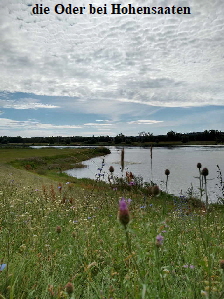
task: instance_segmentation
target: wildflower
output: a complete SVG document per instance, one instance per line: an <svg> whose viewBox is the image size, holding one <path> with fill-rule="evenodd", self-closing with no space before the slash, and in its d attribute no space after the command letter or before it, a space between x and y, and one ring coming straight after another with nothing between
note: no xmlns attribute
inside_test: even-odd
<svg viewBox="0 0 224 299"><path fill-rule="evenodd" d="M195 266L190 264L190 265L187 264L182 266L185 268L195 269L193 268L195 268Z"/></svg>
<svg viewBox="0 0 224 299"><path fill-rule="evenodd" d="M59 182L58 189L60 193L62 189L62 187L61 182L60 184Z"/></svg>
<svg viewBox="0 0 224 299"><path fill-rule="evenodd" d="M161 235L157 235L156 238L156 243L155 243L157 247L161 247L163 245L164 237Z"/></svg>
<svg viewBox="0 0 224 299"><path fill-rule="evenodd" d="M7 264L0 264L0 272L4 270L7 266Z"/></svg>
<svg viewBox="0 0 224 299"><path fill-rule="evenodd" d="M65 289L68 295L71 296L74 291L74 285L73 284L69 282L68 284L67 282L67 286L66 284Z"/></svg>
<svg viewBox="0 0 224 299"><path fill-rule="evenodd" d="M118 218L122 225L126 228L127 225L130 221L130 216L126 200L123 198L122 198L119 203L119 207Z"/></svg>
<svg viewBox="0 0 224 299"><path fill-rule="evenodd" d="M168 269L164 268L163 271L165 274L169 274L170 272Z"/></svg>
<svg viewBox="0 0 224 299"><path fill-rule="evenodd" d="M62 231L62 228L59 226L56 227L56 231L59 235Z"/></svg>
<svg viewBox="0 0 224 299"><path fill-rule="evenodd" d="M146 208L145 204L144 206L141 206L140 209L145 209Z"/></svg>

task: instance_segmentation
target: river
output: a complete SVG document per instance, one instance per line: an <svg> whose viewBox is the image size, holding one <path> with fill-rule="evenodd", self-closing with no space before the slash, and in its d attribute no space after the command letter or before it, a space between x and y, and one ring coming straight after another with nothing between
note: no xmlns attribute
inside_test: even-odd
<svg viewBox="0 0 224 299"><path fill-rule="evenodd" d="M160 186L161 190L165 190L165 184L166 178L165 173L165 169L169 169L170 173L168 183L168 192L175 195L186 194L191 188L195 194L199 194L199 171L197 167L198 162L202 163L202 168L206 167L209 171L209 174L207 178L209 198L210 202L214 202L217 201L217 196L221 196L218 186L219 182L217 178L217 164L223 173L223 180L224 178L224 146L179 146L177 147L153 147L152 152L152 170L151 167L150 148L134 147L125 147L124 161L124 175L126 171L131 171L134 175L143 177L144 181L148 182L152 181ZM96 177L99 172L98 168L102 168L101 172L104 176L105 180L107 181L109 167L113 166L115 170L114 175L120 176L122 175L120 163L121 159L121 148L113 147L109 147L112 153L104 157L97 157L84 162L85 168L76 168L65 171L68 175L80 178L87 178L96 179ZM105 164L102 169L103 158Z"/></svg>

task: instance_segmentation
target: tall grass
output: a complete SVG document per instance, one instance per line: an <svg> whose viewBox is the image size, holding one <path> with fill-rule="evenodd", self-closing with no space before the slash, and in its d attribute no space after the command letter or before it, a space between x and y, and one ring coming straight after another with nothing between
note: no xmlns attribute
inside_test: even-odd
<svg viewBox="0 0 224 299"><path fill-rule="evenodd" d="M53 298L120 299L126 298L141 299L148 298L187 299L200 298L219 299L223 297L224 281L224 273L220 261L224 259L223 252L223 232L224 223L223 210L211 206L209 212L200 207L196 209L192 206L179 212L172 196L162 192L156 196L144 193L141 188L115 189L98 180L95 184L88 180L86 183L56 182L29 172L11 168L0 164L0 179L1 183L0 198L0 263L8 265L0 273L0 298L14 299L21 298L43 299ZM120 210L119 202L124 195L128 203L128 222L119 222L116 215ZM121 214L117 215L121 220Z"/></svg>

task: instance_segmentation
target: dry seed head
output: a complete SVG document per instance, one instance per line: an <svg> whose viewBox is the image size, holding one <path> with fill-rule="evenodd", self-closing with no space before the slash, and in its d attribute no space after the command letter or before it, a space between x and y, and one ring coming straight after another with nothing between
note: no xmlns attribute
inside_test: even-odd
<svg viewBox="0 0 224 299"><path fill-rule="evenodd" d="M112 166L109 167L109 172L113 173L114 171L114 167Z"/></svg>
<svg viewBox="0 0 224 299"><path fill-rule="evenodd" d="M207 168L203 168L201 172L201 173L205 178L209 173L209 172Z"/></svg>
<svg viewBox="0 0 224 299"><path fill-rule="evenodd" d="M197 163L197 168L200 169L201 169L202 165L201 163Z"/></svg>
<svg viewBox="0 0 224 299"><path fill-rule="evenodd" d="M73 284L69 282L68 284L67 282L67 286L66 284L65 289L68 295L70 295L74 292L74 288Z"/></svg>
<svg viewBox="0 0 224 299"><path fill-rule="evenodd" d="M62 231L62 228L59 226L56 227L56 231L59 235Z"/></svg>
<svg viewBox="0 0 224 299"><path fill-rule="evenodd" d="M169 176L170 172L170 170L168 169L165 170L165 175L168 176Z"/></svg>
<svg viewBox="0 0 224 299"><path fill-rule="evenodd" d="M152 187L152 192L154 196L156 196L160 194L160 191L159 186L156 185Z"/></svg>

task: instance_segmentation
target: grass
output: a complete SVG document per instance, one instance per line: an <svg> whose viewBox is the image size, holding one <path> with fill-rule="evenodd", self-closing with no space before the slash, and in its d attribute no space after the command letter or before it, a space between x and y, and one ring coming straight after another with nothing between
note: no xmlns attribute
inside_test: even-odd
<svg viewBox="0 0 224 299"><path fill-rule="evenodd" d="M46 176L56 180L60 179L66 181L68 176L61 172L67 169L85 167L81 162L100 155L104 155L109 153L109 150L103 147L99 147L97 148L81 148L77 149L63 148L65 149L48 148L36 149L26 148L14 149L16 148L4 149L0 149L0 160L4 163L8 163L13 166L20 169L25 169L31 172Z"/></svg>
<svg viewBox="0 0 224 299"><path fill-rule="evenodd" d="M21 299L25 298L40 299L72 298L97 299L145 299L151 298L184 299L198 298L221 299L224 295L224 271L220 266L220 260L224 259L223 246L224 222L223 209L211 206L207 212L202 206L194 208L184 201L162 192L156 197L142 192L141 188L133 187L115 189L105 183L88 180L67 181L59 175L53 179L22 169L15 168L7 164L0 164L0 264L8 264L0 274L0 298ZM125 230L117 220L118 204L121 197L130 198L129 212L131 216L131 221ZM156 247L156 238L160 234L165 239L162 245ZM75 292L65 292L68 282L72 283ZM9 162L12 153L5 154L5 162ZM49 165L53 161L48 160Z"/></svg>

